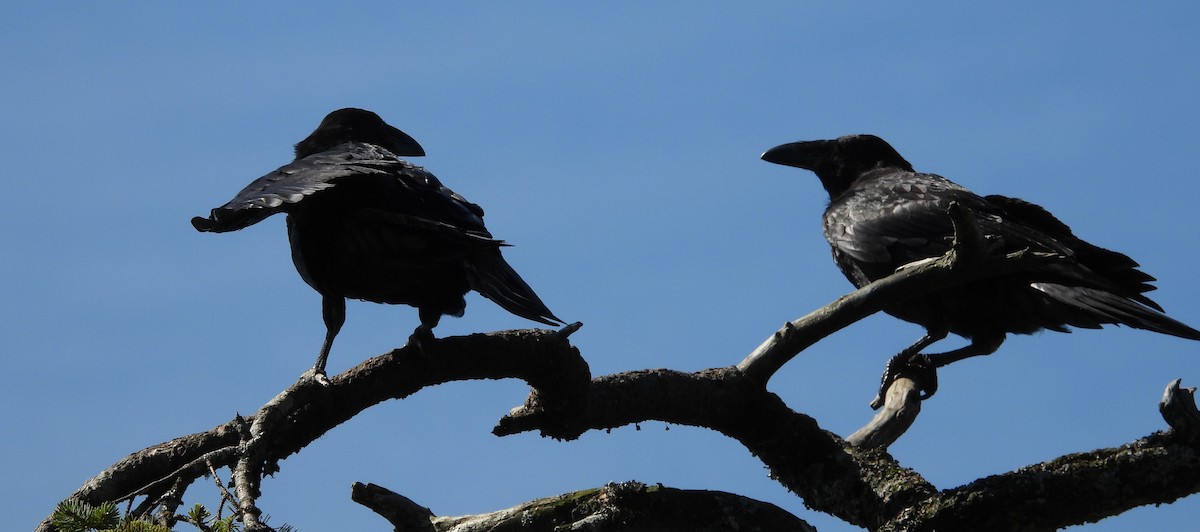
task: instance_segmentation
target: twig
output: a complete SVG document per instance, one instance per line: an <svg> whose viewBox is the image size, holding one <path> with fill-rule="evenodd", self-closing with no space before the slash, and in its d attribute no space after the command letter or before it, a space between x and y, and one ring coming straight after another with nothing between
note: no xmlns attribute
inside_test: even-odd
<svg viewBox="0 0 1200 532"><path fill-rule="evenodd" d="M364 484L356 482L352 486L351 499L366 507L383 517L394 526L394 532L434 532L433 520L435 516L430 510L401 495L374 484Z"/></svg>
<svg viewBox="0 0 1200 532"><path fill-rule="evenodd" d="M325 390L327 384L316 381L309 373L305 373L298 381L266 403L254 416L246 437L238 448L236 464L232 468L232 479L236 493L236 500L243 524L247 530L266 529L265 525L258 519L262 512L255 503L261 494L259 487L264 474L269 452L280 426L301 406L306 406L313 401L315 395Z"/></svg>
<svg viewBox="0 0 1200 532"><path fill-rule="evenodd" d="M1200 441L1200 413L1197 409L1195 398L1196 387L1180 388L1181 379L1176 379L1169 384L1164 391L1159 407L1160 412L1163 418L1176 434L1185 441L1195 443Z"/></svg>
<svg viewBox="0 0 1200 532"><path fill-rule="evenodd" d="M222 464L236 455L237 446L230 446L208 452L150 483L132 490L113 500L130 500L142 494L153 493L157 490L180 479L194 479L202 474L205 466L214 462Z"/></svg>
<svg viewBox="0 0 1200 532"><path fill-rule="evenodd" d="M847 438L847 442L856 447L867 449L885 449L905 433L915 420L921 409L920 389L912 379L902 377L893 381L886 393L884 406L878 411L870 422Z"/></svg>
<svg viewBox="0 0 1200 532"><path fill-rule="evenodd" d="M240 507L237 499L233 494L229 492L225 485L221 480L216 470L211 463L208 463L208 470L213 479L215 485L222 496L222 502L227 501L236 509ZM220 509L218 509L218 518L220 515Z"/></svg>

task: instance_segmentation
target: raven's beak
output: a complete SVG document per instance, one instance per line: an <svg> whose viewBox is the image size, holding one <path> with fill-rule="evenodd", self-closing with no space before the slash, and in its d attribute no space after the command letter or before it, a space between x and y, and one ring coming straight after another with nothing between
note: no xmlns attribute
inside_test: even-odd
<svg viewBox="0 0 1200 532"><path fill-rule="evenodd" d="M398 156L424 156L425 152L422 146L413 138L399 129L389 125L385 125L388 129L386 139L386 143L384 146Z"/></svg>
<svg viewBox="0 0 1200 532"><path fill-rule="evenodd" d="M761 155L761 159L772 163L796 167L808 170L815 170L817 165L827 157L831 141L823 140L821 141L804 141L785 144L771 148Z"/></svg>

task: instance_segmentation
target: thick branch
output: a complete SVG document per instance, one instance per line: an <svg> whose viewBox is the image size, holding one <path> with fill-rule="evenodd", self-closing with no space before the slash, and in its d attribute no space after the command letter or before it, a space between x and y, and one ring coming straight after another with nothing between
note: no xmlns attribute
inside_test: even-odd
<svg viewBox="0 0 1200 532"><path fill-rule="evenodd" d="M889 387L885 395L885 403L869 423L848 437L847 441L853 446L868 449L885 449L903 435L916 419L921 407L920 390L916 382L910 378L897 378Z"/></svg>
<svg viewBox="0 0 1200 532"><path fill-rule="evenodd" d="M437 517L428 509L401 495L374 484L364 484L355 482L352 486L351 499L383 517L394 526L395 532L435 532L434 522Z"/></svg>
<svg viewBox="0 0 1200 532"><path fill-rule="evenodd" d="M1007 473L981 479L964 486L946 491L889 525L883 530L975 530L979 531L1048 530L1100 520L1142 505L1168 503L1200 491L1200 450L1168 435L1157 434L1123 446L1070 455Z"/></svg>
<svg viewBox="0 0 1200 532"><path fill-rule="evenodd" d="M883 451L855 450L836 436L821 429L812 418L793 411L734 368L721 368L689 374L665 370L642 371L599 377L593 383L587 409L576 425L597 431L652 420L711 428L739 441L768 466L772 477L803 498L807 506L869 529L902 530L1042 530L1092 521L1142 505L1164 503L1200 491L1200 460L1196 446L1186 442L1185 435L1153 436L1117 449L1098 449L977 481L967 486L940 492L915 473L902 467ZM547 432L539 415L516 410L493 430L500 435L539 429Z"/></svg>
<svg viewBox="0 0 1200 532"><path fill-rule="evenodd" d="M666 370L646 370L599 377L593 381L586 408L575 424L579 429L569 434L551 430L557 437L574 438L586 430L606 429L653 420L712 429L738 440L769 467L772 477L802 497L808 506L834 515L858 526L875 527L907 506L933 496L935 489L914 472L901 468L883 452L855 452L837 436L820 428L812 418L792 411L780 399L734 368L717 368L692 374ZM516 410L493 430L499 436L536 429L549 432L539 413Z"/></svg>
<svg viewBox="0 0 1200 532"><path fill-rule="evenodd" d="M729 530L734 523L737 530L751 532L816 532L806 522L774 505L725 492L675 489L632 482L625 482L528 502L514 507L485 514L456 517L436 517L425 508L402 496L375 485L354 484L352 498L388 519L397 532L496 532L504 530L586 530L592 532L623 532L639 530L651 530L659 532L685 532Z"/></svg>
<svg viewBox="0 0 1200 532"><path fill-rule="evenodd" d="M299 405L309 404L314 393L322 389L322 383L308 379L306 374L299 381L278 395L262 407L254 417L235 452L236 464L232 469L232 482L237 495L234 499L244 527L249 531L265 528L258 518L262 512L257 506L256 502L261 493L259 489L271 444L275 435Z"/></svg>
<svg viewBox="0 0 1200 532"><path fill-rule="evenodd" d="M277 470L276 462L296 452L330 430L365 409L386 400L406 397L425 387L459 380L521 378L537 389L547 404L555 406L545 419L564 419L558 412L581 408L590 380L589 367L566 337L579 327L573 324L562 331L520 330L439 339L427 347L427 355L405 347L368 360L332 379L327 386L299 383L274 399L254 416L238 417L211 430L186 436L133 453L92 478L70 496L90 504L126 500L146 493L156 499L175 485L177 478L189 482L207 473L209 468L236 467L240 459L253 452L253 462L243 463L243 468L256 469L258 476ZM281 418L267 430L250 430L264 413ZM245 441L255 441L250 449L238 447ZM37 529L50 531L48 518Z"/></svg>

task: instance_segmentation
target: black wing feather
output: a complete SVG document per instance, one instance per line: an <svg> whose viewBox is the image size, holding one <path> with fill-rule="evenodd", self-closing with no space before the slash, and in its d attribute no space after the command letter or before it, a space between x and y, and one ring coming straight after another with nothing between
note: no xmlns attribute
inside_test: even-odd
<svg viewBox="0 0 1200 532"><path fill-rule="evenodd" d="M297 160L253 181L225 204L212 210L208 218L196 217L191 220L193 225L198 231L213 232L225 232L243 229L291 206L320 191L334 187L337 179L352 176L375 175L385 175L396 172L406 166L412 166L397 159L395 155L378 146L365 143L347 143L330 150Z"/></svg>
<svg viewBox="0 0 1200 532"><path fill-rule="evenodd" d="M1128 256L1090 244L1076 236L1069 227L1040 206L1019 199L996 195L981 197L941 177L931 174L892 170L868 177L833 201L826 213L825 230L840 269L859 287L886 276L905 264L943 255L952 243L953 227L946 210L954 202L971 211L982 233L1008 252L1024 249L1056 253L1070 259L1052 266L1026 285L1050 299L1039 303L1022 296L1019 300L1031 304L1029 320L1037 316L1041 327L1064 331L1062 324L1090 328L1105 323L1117 323L1187 338L1200 339L1200 332L1164 315L1160 306L1143 294L1155 288L1149 284L1154 278L1137 269L1138 264Z"/></svg>

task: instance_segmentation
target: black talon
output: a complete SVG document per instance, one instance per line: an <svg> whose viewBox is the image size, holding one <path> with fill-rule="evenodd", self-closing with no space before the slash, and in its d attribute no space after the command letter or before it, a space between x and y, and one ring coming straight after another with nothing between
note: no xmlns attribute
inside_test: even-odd
<svg viewBox="0 0 1200 532"><path fill-rule="evenodd" d="M928 355L918 353L914 354L906 350L891 358L888 362L882 375L880 388L877 395L870 404L871 408L876 410L883 406L888 388L898 379L902 377L910 378L916 383L921 394L921 400L927 399L936 393L938 386L938 382L936 370L938 366Z"/></svg>
<svg viewBox="0 0 1200 532"><path fill-rule="evenodd" d="M921 393L921 400L927 399L933 396L936 392L938 388L937 365L928 355L923 354L919 354L912 357L909 362L908 367L911 371L910 377L917 383L918 389Z"/></svg>
<svg viewBox="0 0 1200 532"><path fill-rule="evenodd" d="M413 346L423 355L428 354L435 339L431 327L426 327L424 324L416 328L408 340L408 344Z"/></svg>
<svg viewBox="0 0 1200 532"><path fill-rule="evenodd" d="M409 337L408 343L416 348L420 353L424 355L429 353L435 339L433 331L440 321L441 313L422 308L419 311L420 324Z"/></svg>

